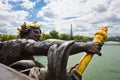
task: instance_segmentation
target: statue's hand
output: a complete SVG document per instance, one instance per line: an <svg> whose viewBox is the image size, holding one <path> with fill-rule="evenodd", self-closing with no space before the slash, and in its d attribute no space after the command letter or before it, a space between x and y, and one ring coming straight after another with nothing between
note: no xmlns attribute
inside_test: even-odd
<svg viewBox="0 0 120 80"><path fill-rule="evenodd" d="M34 67L30 70L29 75L29 77L31 77L35 79L36 80L46 80L47 72L47 68L44 68Z"/></svg>
<svg viewBox="0 0 120 80"><path fill-rule="evenodd" d="M85 52L92 54L98 54L99 56L103 55L100 53L101 48L103 44L102 43L92 42L87 42L85 46L84 47Z"/></svg>

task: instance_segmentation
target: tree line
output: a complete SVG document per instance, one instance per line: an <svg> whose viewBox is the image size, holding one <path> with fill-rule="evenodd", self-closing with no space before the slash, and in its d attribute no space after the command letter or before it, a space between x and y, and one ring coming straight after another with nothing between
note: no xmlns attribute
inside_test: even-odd
<svg viewBox="0 0 120 80"><path fill-rule="evenodd" d="M51 39L55 39L68 40L73 40L86 41L92 41L93 37L84 36L82 35L76 35L72 36L69 34L64 33L60 34L58 34L60 33L55 30L53 30L48 33L49 34L42 33L41 38L41 42L42 40ZM1 34L0 37L0 41L5 41L15 39L19 39L19 36L18 35L6 34ZM107 41L120 41L120 37L116 36L118 37L109 37L108 36Z"/></svg>
<svg viewBox="0 0 120 80"><path fill-rule="evenodd" d="M53 30L48 33L50 34L44 34L41 36L41 40L50 39L55 39L68 40L75 40L88 41L92 40L92 38L87 36L77 35L72 36L69 34L64 33L60 34L55 30Z"/></svg>
<svg viewBox="0 0 120 80"><path fill-rule="evenodd" d="M60 33L55 30L53 30L48 33L49 34L42 33L41 38L41 42L42 40L51 39L55 39L68 40L75 40L88 41L92 40L92 38L87 36L77 35L72 36L68 34L65 33L59 34ZM18 35L6 34L1 34L0 37L0 41L5 41L15 39L19 39L19 36Z"/></svg>

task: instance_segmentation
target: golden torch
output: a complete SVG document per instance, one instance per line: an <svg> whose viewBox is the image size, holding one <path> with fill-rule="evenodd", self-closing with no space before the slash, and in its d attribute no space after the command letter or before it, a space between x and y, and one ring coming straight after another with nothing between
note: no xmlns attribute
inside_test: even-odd
<svg viewBox="0 0 120 80"><path fill-rule="evenodd" d="M83 56L80 61L78 65L76 66L74 70L80 75L82 76L83 73L87 66L91 60L94 54L85 53L87 54L83 55ZM107 37L107 29L108 31L107 27L104 26L102 27L97 31L95 32L93 40L95 42L101 43L104 42L104 41Z"/></svg>

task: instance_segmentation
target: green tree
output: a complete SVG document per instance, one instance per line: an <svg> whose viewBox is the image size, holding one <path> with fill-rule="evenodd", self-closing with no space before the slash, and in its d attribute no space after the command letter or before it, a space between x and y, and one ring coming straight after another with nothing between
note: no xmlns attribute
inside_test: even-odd
<svg viewBox="0 0 120 80"><path fill-rule="evenodd" d="M77 35L76 35L72 37L74 38L72 39L77 40L83 40L83 36Z"/></svg>
<svg viewBox="0 0 120 80"><path fill-rule="evenodd" d="M44 34L41 36L41 40L51 39L53 37L49 34Z"/></svg>
<svg viewBox="0 0 120 80"><path fill-rule="evenodd" d="M83 39L83 41L90 41L92 39L90 37L84 36Z"/></svg>
<svg viewBox="0 0 120 80"><path fill-rule="evenodd" d="M57 39L60 37L58 36L59 34L56 30L52 30L52 32L51 30L49 34L53 37L51 38Z"/></svg>
<svg viewBox="0 0 120 80"><path fill-rule="evenodd" d="M2 34L0 37L0 41L4 41L8 40L17 39L17 37L18 36L14 35L9 34L11 35L6 34Z"/></svg>
<svg viewBox="0 0 120 80"><path fill-rule="evenodd" d="M64 33L59 35L59 39L66 40L70 40L70 35Z"/></svg>

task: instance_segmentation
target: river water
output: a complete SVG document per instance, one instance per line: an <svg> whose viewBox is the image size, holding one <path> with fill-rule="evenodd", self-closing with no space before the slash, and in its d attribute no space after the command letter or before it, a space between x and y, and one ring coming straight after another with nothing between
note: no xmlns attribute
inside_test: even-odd
<svg viewBox="0 0 120 80"><path fill-rule="evenodd" d="M118 45L105 45L103 46L101 51L102 55L101 57L100 57L96 55L94 55L94 56L89 64L86 69L82 76L83 80L120 80L120 44ZM68 65L68 69L69 68L75 64L79 62L80 58L82 57L84 53L80 53L76 55L74 55L69 57ZM45 65L47 64L47 60L46 57L35 57L37 61L41 62Z"/></svg>

